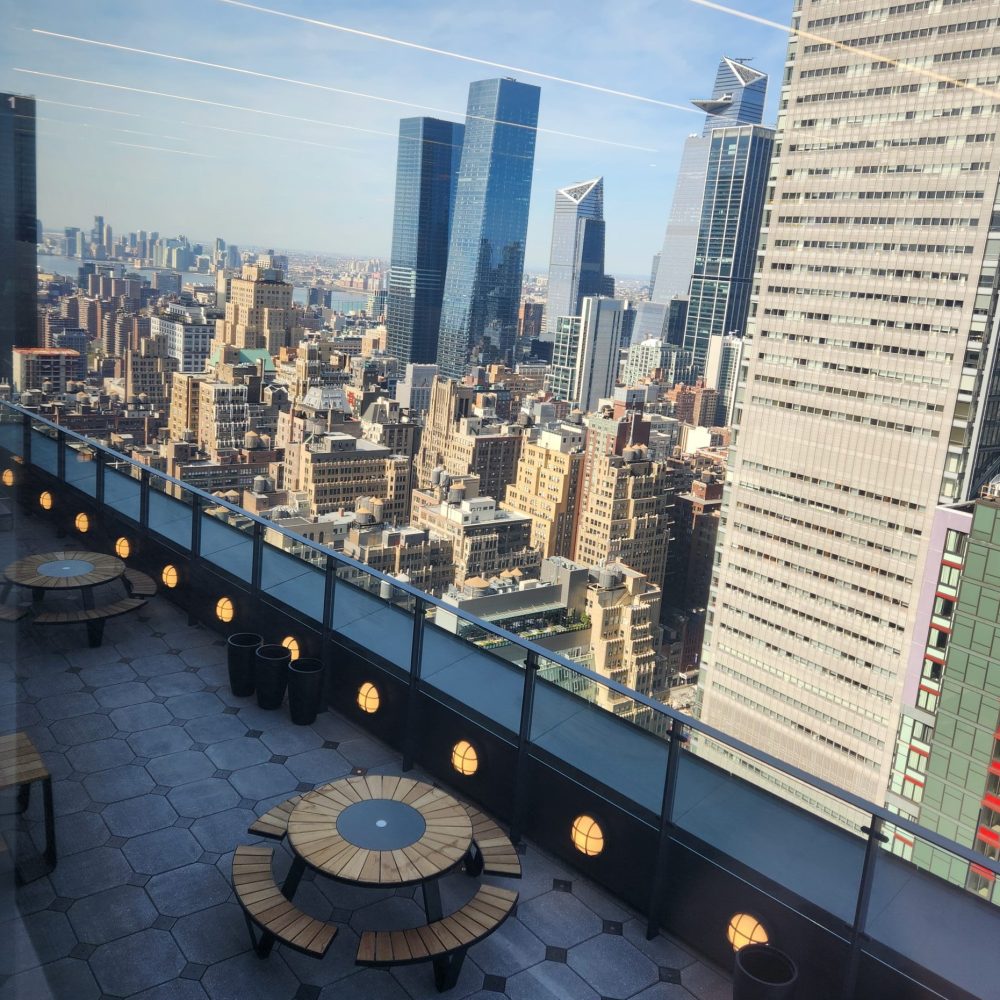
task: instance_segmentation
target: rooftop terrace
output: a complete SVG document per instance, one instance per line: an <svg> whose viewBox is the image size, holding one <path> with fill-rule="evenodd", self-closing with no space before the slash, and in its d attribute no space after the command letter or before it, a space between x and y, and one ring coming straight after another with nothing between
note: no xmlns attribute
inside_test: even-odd
<svg viewBox="0 0 1000 1000"><path fill-rule="evenodd" d="M359 769L426 776L496 816L526 848L517 917L471 951L455 996L727 998L732 952L725 930L734 913L749 913L799 965L801 998L850 1000L996 997L989 959L1000 936L1000 909L879 849L879 831L888 823L948 851L957 872L974 863L1000 874L1000 865L592 672L458 609L447 609L508 643L502 658L434 625L439 601L349 559L317 549L317 566L269 546L264 535L285 529L244 513L238 529L213 514L231 506L7 404L0 404L0 477L13 505L13 532L0 532L0 559L68 547L110 552L125 538L131 565L159 579L168 566L174 582L137 614L109 621L103 647L83 649L81 630L29 627L4 645L0 731L29 731L54 775L60 861L55 871L2 898L16 937L15 996L309 997L336 981L328 996L400 997L435 994L427 966L358 973L351 957L358 926L411 926L420 910L408 895L346 890L311 879L296 900L344 928L321 963L277 950L266 963L254 958L228 882L229 854L255 816L289 795ZM328 711L311 727L291 726L284 709L268 713L228 692L224 635L249 628L273 640L293 635L305 654L324 659ZM570 828L581 814L597 819L604 849L588 857L574 848ZM458 740L473 742L481 764L474 776L460 777L450 764ZM365 682L379 689L379 711L363 713L356 696ZM472 891L465 877L448 877L446 903ZM36 803L16 846L42 833ZM783 799L759 786L764 774L786 786Z"/></svg>

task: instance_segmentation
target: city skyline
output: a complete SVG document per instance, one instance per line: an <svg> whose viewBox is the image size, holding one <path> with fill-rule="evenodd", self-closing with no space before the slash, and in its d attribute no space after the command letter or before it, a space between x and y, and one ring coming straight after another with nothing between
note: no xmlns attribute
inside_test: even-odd
<svg viewBox="0 0 1000 1000"><path fill-rule="evenodd" d="M473 80L506 73L439 55L406 49L222 4L182 4L168 15L151 10L134 23L99 5L78 14L52 2L14 13L13 29L0 43L0 71L5 89L38 96L39 110L39 213L47 226L79 225L97 211L115 220L118 230L145 228L224 236L237 244L388 256L391 239L394 154L399 118L428 113L461 121L462 96ZM557 10L541 14L514 6L506 31L480 31L483 20L442 6L425 17L390 4L378 5L358 28L583 81L683 107L697 93L686 81L706 77L719 60L719 32L738 25L740 52L773 74L784 54L783 34L688 4L673 13L635 2L611 13L588 7L592 31L576 37L574 52L561 54L565 20ZM608 189L608 271L641 275L659 245L684 136L702 124L699 114L514 72L521 81L544 88L526 255L528 270L545 271L551 230L550 193L571 177L604 176ZM33 28L380 96L403 104L374 101L33 33ZM239 202L259 190L262 160L283 196L259 205L252 230ZM193 98L205 104L15 72L15 68ZM645 30L664 35L681 40L666 69ZM318 19L329 15L316 4L300 3L288 11ZM786 3L766 3L759 12L786 21ZM229 197L219 198L210 190L212 177L224 177ZM186 18L200 29L179 36L174 25ZM555 131L599 138L622 146L560 136ZM272 115L235 110L214 105L253 106ZM73 150L89 151L83 168ZM348 129L329 128L316 122L339 122ZM143 185L127 183L129 177L143 176Z"/></svg>

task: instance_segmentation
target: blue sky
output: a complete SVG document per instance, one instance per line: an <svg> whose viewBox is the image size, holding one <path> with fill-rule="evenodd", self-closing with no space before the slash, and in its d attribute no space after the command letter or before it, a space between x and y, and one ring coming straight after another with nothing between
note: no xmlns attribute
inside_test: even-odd
<svg viewBox="0 0 1000 1000"><path fill-rule="evenodd" d="M39 103L38 146L39 213L46 226L85 225L99 212L118 230L142 228L248 244L361 254L388 254L390 243L398 118L434 112L41 35L32 28L160 52L436 108L462 120L469 81L507 74L542 86L539 127L589 137L589 141L540 132L537 144L526 260L530 269L546 268L554 191L571 182L604 175L608 270L621 274L644 274L661 241L683 138L700 127L700 115L501 70L209 0L133 1L0 0L8 30L0 38L0 88L62 103ZM766 123L773 123L786 34L685 0L646 0L474 3L468 1L343 3L317 0L255 0L261 6L677 104L708 95L721 54L749 58L771 77ZM789 21L791 0L734 0L733 6L784 25ZM201 103L26 74L17 68L215 102Z"/></svg>

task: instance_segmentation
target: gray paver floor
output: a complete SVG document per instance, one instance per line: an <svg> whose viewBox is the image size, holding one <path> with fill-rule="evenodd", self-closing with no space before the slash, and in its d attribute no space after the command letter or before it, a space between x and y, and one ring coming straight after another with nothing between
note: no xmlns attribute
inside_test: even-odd
<svg viewBox="0 0 1000 1000"><path fill-rule="evenodd" d="M353 964L358 927L405 927L420 920L412 889L390 892L352 889L308 875L295 899L305 910L341 925L334 944L322 962L277 947L266 962L255 958L230 887L229 869L235 844L255 842L246 826L276 801L379 761L373 772L400 773L397 754L337 714L323 714L312 727L294 727L284 709L263 714L252 699L234 699L228 690L224 645L215 633L188 623L172 604L158 596L140 612L108 623L103 647L88 649L81 628L26 628L0 642L0 731L27 730L53 773L60 860L55 871L15 890L8 860L0 886L0 932L9 943L6 967L0 966L0 995L26 1000L132 997L154 1000L355 998L397 1000L437 997L429 965L363 971ZM730 1000L729 979L665 936L646 942L641 917L528 842L523 858L525 877L520 883L497 880L522 892L517 913L497 933L470 951L458 985L448 996L537 1000L608 998ZM9 794L0 809L3 835L18 854L40 845L42 833L40 794L19 821ZM60 544L37 520L17 517L17 556L58 548ZM472 880L455 873L442 885L445 903L459 904L475 890ZM13 558L14 533L0 541L2 564ZM290 860L287 848L276 844L276 870L283 873Z"/></svg>

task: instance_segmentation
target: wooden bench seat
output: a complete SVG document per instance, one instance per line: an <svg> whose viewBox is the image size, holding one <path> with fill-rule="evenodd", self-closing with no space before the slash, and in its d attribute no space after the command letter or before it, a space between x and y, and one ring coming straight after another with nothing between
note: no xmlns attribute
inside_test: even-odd
<svg viewBox="0 0 1000 1000"><path fill-rule="evenodd" d="M21 607L0 605L0 621L5 622L16 622L28 615L29 609L25 607Z"/></svg>
<svg viewBox="0 0 1000 1000"><path fill-rule="evenodd" d="M297 795L277 805L256 820L248 829L249 833L274 839L280 840L285 837L290 814L301 798L301 795Z"/></svg>
<svg viewBox="0 0 1000 1000"><path fill-rule="evenodd" d="M442 992L452 988L458 980L467 950L497 930L512 912L518 897L516 892L483 884L472 899L456 912L430 924L405 930L362 932L356 959L357 965L383 967L433 961L436 987Z"/></svg>
<svg viewBox="0 0 1000 1000"><path fill-rule="evenodd" d="M127 568L123 574L125 583L130 594L134 597L150 597L155 596L157 589L156 582L146 574L132 568Z"/></svg>
<svg viewBox="0 0 1000 1000"><path fill-rule="evenodd" d="M51 775L30 738L25 732L12 732L0 736L0 790L16 787L18 812L24 813L30 804L31 785L35 782L41 782L42 788L46 843L44 858L50 868L54 868L57 862L55 831L55 822ZM19 883L26 880L19 869L16 874Z"/></svg>
<svg viewBox="0 0 1000 1000"><path fill-rule="evenodd" d="M507 877L520 878L522 873L520 859L515 847L497 824L485 814L467 803L465 807L473 823L473 844L465 863L466 871L474 877L482 873Z"/></svg>
<svg viewBox="0 0 1000 1000"><path fill-rule="evenodd" d="M252 944L259 958L267 957L276 940L304 954L319 958L324 956L337 932L336 926L316 919L301 911L284 895L274 879L272 871L273 848L241 845L236 849L233 861L233 884L237 899L243 909ZM259 940L255 940L254 924L262 930Z"/></svg>
<svg viewBox="0 0 1000 1000"><path fill-rule="evenodd" d="M84 623L87 627L89 646L100 647L103 635L104 624L107 619L119 616L144 606L146 601L140 598L124 598L112 604L90 609L78 609L62 611L48 611L35 614L34 623L55 625Z"/></svg>

